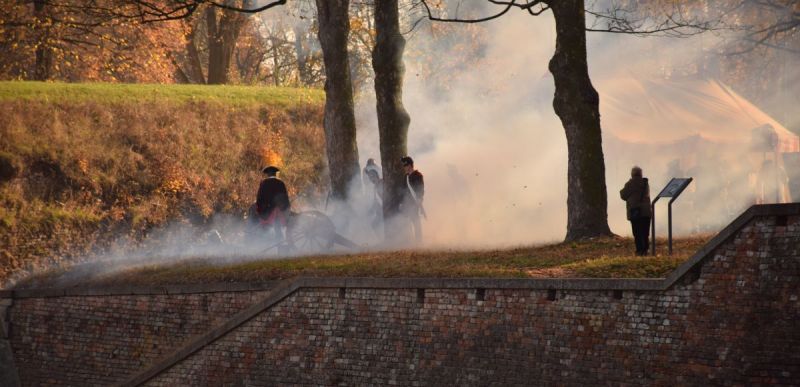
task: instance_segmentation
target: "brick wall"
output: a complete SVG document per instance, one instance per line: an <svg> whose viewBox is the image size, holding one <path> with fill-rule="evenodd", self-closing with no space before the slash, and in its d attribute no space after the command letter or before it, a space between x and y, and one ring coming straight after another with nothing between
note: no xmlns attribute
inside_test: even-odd
<svg viewBox="0 0 800 387"><path fill-rule="evenodd" d="M669 278L655 281L613 280L454 280L304 279L280 290L164 296L131 296L32 298L14 299L11 343L23 385L56 384L99 385L125 381L158 386L319 384L326 385L525 385L538 384L735 385L798 384L800 370L800 205L791 205L780 211L754 211L738 220ZM211 316L221 321L257 300L264 307L250 307L222 325L210 322ZM193 343L185 338L216 325L213 334ZM180 350L164 358L168 348Z"/></svg>
<svg viewBox="0 0 800 387"><path fill-rule="evenodd" d="M95 385L106 386L118 381L152 361L170 351L190 337L203 332L263 296L265 291L247 292L223 292L217 293L124 295L78 296L15 299L11 311L11 332L10 340L21 383L30 386L64 385L84 386Z"/></svg>

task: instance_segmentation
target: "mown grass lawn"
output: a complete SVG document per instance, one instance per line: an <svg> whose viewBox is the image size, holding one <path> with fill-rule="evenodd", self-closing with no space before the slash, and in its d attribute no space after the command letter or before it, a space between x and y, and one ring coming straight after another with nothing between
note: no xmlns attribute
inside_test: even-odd
<svg viewBox="0 0 800 387"><path fill-rule="evenodd" d="M175 103L196 102L216 102L228 105L247 107L257 105L281 107L291 107L302 103L316 105L324 102L324 93L321 89L228 85L169 85L147 84L95 83L31 82L27 81L1 81L0 86L0 100L43 100L53 102L80 102L115 103L153 101L163 101Z"/></svg>
<svg viewBox="0 0 800 387"><path fill-rule="evenodd" d="M219 283L226 282L253 282L284 279L300 276L330 276L367 277L452 277L456 278L479 277L508 278L576 277L597 278L662 278L691 256L709 240L710 236L676 239L673 256L661 254L656 257L637 257L632 254L633 241L625 238L611 238L575 243L564 243L499 250L465 251L421 250L366 253L332 256L321 256L285 259L253 259L242 261L230 258L208 259L188 259L175 264L150 264L99 274L92 270L86 270L91 276L75 276L68 285L150 285ZM21 286L47 286L49 282L64 284L62 270L47 272L23 282Z"/></svg>

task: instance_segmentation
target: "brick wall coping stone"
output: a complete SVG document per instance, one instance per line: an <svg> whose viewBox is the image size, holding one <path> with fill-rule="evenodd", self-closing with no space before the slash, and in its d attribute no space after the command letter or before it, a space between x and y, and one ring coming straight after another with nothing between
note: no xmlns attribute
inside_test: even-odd
<svg viewBox="0 0 800 387"><path fill-rule="evenodd" d="M63 288L39 288L0 290L0 298L12 298L16 299L27 298L41 298L75 296L109 296L132 295L164 295L227 292L238 292L268 290L281 281L273 280L274 281L250 282L238 282L203 284L187 284L165 285L131 285L109 286L82 287L78 286Z"/></svg>

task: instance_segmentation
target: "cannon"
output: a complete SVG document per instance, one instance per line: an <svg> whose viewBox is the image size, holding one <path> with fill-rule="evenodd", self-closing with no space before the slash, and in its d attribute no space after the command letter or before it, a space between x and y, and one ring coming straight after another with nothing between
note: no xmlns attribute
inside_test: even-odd
<svg viewBox="0 0 800 387"><path fill-rule="evenodd" d="M337 245L354 250L359 249L359 245L338 233L334 224L328 216L319 211L310 210L297 212L291 211L287 214L285 236L284 240L279 240L267 247L264 251L276 250L282 254L306 254L311 255L329 252ZM253 206L248 212L248 218L252 220L251 224L256 228L257 232L251 234L261 235L266 238L270 237L272 227L261 224Z"/></svg>

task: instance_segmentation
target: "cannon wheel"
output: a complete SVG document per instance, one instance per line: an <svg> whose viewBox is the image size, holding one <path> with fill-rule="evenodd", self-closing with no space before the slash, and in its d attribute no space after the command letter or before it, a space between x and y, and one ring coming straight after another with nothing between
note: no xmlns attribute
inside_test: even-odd
<svg viewBox="0 0 800 387"><path fill-rule="evenodd" d="M295 251L306 254L314 254L330 251L336 241L337 235L335 227L332 221L324 214L318 211L306 211L298 213L292 213L289 218L287 230L287 240Z"/></svg>

